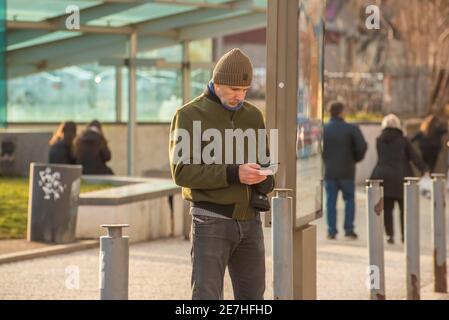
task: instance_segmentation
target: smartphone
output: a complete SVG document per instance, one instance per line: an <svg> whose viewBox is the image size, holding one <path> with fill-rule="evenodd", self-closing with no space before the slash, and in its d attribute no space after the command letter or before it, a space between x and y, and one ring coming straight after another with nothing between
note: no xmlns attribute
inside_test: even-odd
<svg viewBox="0 0 449 320"><path fill-rule="evenodd" d="M261 168L259 170L259 175L267 176L270 175L274 175L277 171L279 164L280 163L277 163L273 164L268 164L261 166Z"/></svg>

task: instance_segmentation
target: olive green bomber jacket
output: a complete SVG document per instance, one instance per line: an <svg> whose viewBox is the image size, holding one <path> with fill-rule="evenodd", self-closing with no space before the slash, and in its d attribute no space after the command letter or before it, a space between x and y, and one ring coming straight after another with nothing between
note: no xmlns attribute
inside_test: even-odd
<svg viewBox="0 0 449 320"><path fill-rule="evenodd" d="M254 218L256 211L250 206L251 194L251 187L240 182L238 173L239 165L235 164L236 150L234 145L234 162L230 164L225 164L225 148L224 143L225 129L240 129L244 131L251 128L255 130L260 129L265 129L263 115L255 106L245 101L242 107L236 111L228 110L223 107L217 98L206 91L205 93L180 108L176 113L171 124L169 149L171 174L176 184L182 187L182 194L184 199L192 202L192 206L200 207L239 220L249 220ZM216 129L222 134L222 159L216 164L204 164L201 158L195 162L193 153L194 143L194 121L198 121L195 127L201 126L201 135L207 129ZM185 156L176 146L182 139L177 134L177 129L183 129L189 133L189 152ZM274 187L274 176L268 176L266 180L259 184L254 186L261 193L268 194ZM198 141L201 153L197 152L197 156L203 152L209 141ZM246 144L244 152L244 162L248 163L248 147ZM267 149L265 154L269 154Z"/></svg>

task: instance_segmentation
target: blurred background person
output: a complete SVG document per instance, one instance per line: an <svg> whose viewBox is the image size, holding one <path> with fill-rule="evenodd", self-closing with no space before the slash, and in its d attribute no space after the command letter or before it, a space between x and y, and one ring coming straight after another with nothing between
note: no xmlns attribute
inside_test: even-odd
<svg viewBox="0 0 449 320"><path fill-rule="evenodd" d="M442 120L434 115L428 115L424 120L421 125L418 133L413 137L412 142L417 142L423 159L426 164L431 172L435 172L438 157L440 153L443 146L442 138L448 131L447 122Z"/></svg>
<svg viewBox="0 0 449 320"><path fill-rule="evenodd" d="M108 146L107 140L105 138L102 131L102 127L100 122L94 119L81 134L75 139L74 146L74 154L78 164L83 165L83 174L104 175L109 175L114 174L111 168L110 168L105 164L111 160L111 152Z"/></svg>
<svg viewBox="0 0 449 320"><path fill-rule="evenodd" d="M332 240L336 238L337 232L337 213L336 206L339 191L342 191L345 204L345 219L344 223L345 235L347 238L355 240L359 237L354 230L355 208L355 179L356 163L363 159L367 150L367 144L359 128L355 125L347 123L344 119L344 111L345 107L343 103L337 101L330 103L329 110L331 117L330 121L324 126L324 140L323 155L325 170L325 179L324 183L326 194L326 201L328 232L328 239Z"/></svg>
<svg viewBox="0 0 449 320"><path fill-rule="evenodd" d="M397 202L400 210L401 236L402 243L404 240L404 214L403 189L404 177L414 177L411 165L412 161L423 175L428 172L428 168L425 163L412 147L411 143L404 135L401 126L400 120L395 114L389 114L382 119L382 131L380 135L376 140L376 145L378 160L372 173L371 179L376 179L383 180L384 194L384 219L385 231L388 238L387 242L394 245L394 232L393 211L395 202Z"/></svg>
<svg viewBox="0 0 449 320"><path fill-rule="evenodd" d="M61 123L49 142L50 147L49 151L48 162L56 164L76 164L76 159L73 154L72 149L73 142L76 136L77 132L77 127L75 123L71 121Z"/></svg>

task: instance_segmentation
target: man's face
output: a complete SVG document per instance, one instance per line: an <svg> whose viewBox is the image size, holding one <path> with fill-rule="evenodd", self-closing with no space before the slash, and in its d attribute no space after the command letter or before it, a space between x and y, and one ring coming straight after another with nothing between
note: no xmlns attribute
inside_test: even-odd
<svg viewBox="0 0 449 320"><path fill-rule="evenodd" d="M214 84L215 92L222 104L232 107L236 107L240 102L244 101L248 90L251 87L232 86L222 85L218 85Z"/></svg>

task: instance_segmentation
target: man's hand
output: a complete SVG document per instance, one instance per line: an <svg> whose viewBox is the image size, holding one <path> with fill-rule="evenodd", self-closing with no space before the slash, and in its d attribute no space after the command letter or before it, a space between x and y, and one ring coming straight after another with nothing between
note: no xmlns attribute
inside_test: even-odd
<svg viewBox="0 0 449 320"><path fill-rule="evenodd" d="M267 179L267 177L259 174L260 165L253 163L249 163L247 164L243 164L239 166L239 179L242 184L252 185L257 184Z"/></svg>

